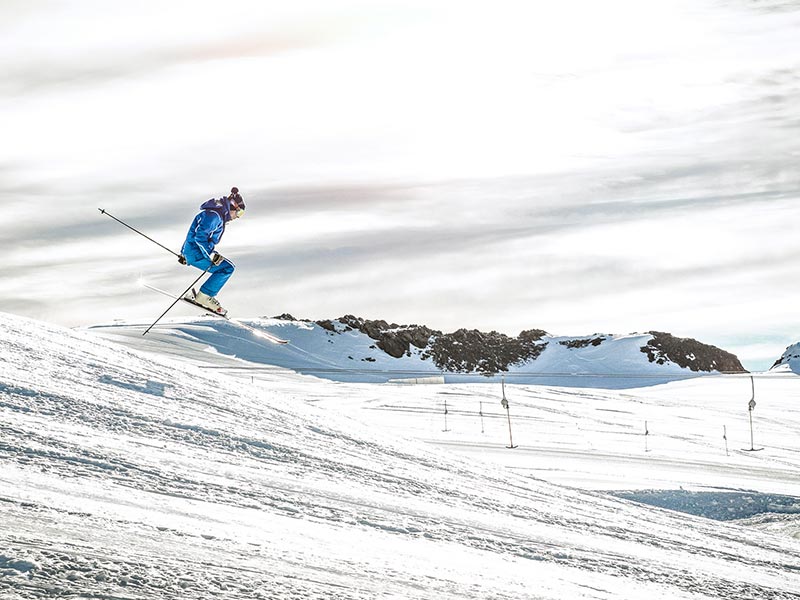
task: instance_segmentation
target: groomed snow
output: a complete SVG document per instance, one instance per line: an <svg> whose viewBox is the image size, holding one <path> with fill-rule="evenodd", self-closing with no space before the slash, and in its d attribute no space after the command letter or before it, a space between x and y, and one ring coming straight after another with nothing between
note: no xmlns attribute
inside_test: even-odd
<svg viewBox="0 0 800 600"><path fill-rule="evenodd" d="M497 383L402 386L331 382L247 362L238 347L227 354L190 336L164 335L138 341L136 349L105 339L95 331L73 331L0 313L0 597L11 600L46 597L143 598L498 598L800 598L800 543L784 528L765 523L722 522L642 505L606 494L603 490L714 486L799 495L796 377L756 378L758 452L741 452L750 441L746 407L751 391L749 378L710 378L622 391L507 385L516 450L507 449L508 424ZM722 446L722 426L727 425L729 455Z"/></svg>

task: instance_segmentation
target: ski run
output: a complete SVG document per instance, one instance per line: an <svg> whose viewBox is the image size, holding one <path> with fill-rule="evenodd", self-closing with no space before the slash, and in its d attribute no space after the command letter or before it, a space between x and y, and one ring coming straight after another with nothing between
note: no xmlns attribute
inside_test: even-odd
<svg viewBox="0 0 800 600"><path fill-rule="evenodd" d="M166 599L622 599L800 599L800 477L798 379L789 371L755 379L757 408L748 416L749 378L709 377L621 390L519 384L505 386L511 409L503 411L498 381L414 386L332 381L260 364L237 358L253 343L241 333L216 346L187 335L173 322L152 337L124 324L97 329L72 330L0 313L0 599L15 600L39 598ZM642 503L648 493L664 501L708 504L694 512L727 512L739 519L708 518ZM218 339L233 326L220 319L208 319ZM757 447L750 451L749 416L755 419ZM509 424L519 448L507 450ZM301 352L291 344L271 351Z"/></svg>

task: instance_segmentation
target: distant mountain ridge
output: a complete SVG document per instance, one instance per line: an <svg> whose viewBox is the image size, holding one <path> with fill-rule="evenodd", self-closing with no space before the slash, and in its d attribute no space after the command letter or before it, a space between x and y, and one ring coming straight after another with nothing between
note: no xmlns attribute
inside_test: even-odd
<svg viewBox="0 0 800 600"><path fill-rule="evenodd" d="M235 323L211 316L189 317L167 317L145 336L141 333L150 323L122 321L85 327L88 331L137 349L160 354L178 355L210 368L259 370L281 368L333 381L375 383L396 382L499 383L503 376L508 383L616 389L649 386L706 374L746 372L736 356L714 346L662 332L576 336L556 336L539 329L527 329L515 337L497 332L463 328L447 334L423 325L404 325L346 315L338 319L313 321L284 314L277 317L259 317L240 320L255 331L264 330L290 341L285 345L276 345Z"/></svg>
<svg viewBox="0 0 800 600"><path fill-rule="evenodd" d="M461 328L449 334L420 325L400 325L380 320L371 320L349 315L333 320L322 320L313 322L334 335L357 330L375 341L375 346L393 358L412 357L412 348L418 349L421 360L430 360L439 370L452 373L476 373L491 375L509 371L510 367L533 363L551 343L556 343L565 348L575 350L600 346L620 336L598 334L573 338L553 338L545 330L533 329L523 331L515 338L495 331L485 332ZM691 338L680 338L664 332L650 331L646 335L653 337L641 346L640 351L647 356L648 362L659 366L671 363L694 372L745 372L744 366L734 354ZM274 318L291 321L298 321L291 315L285 314Z"/></svg>
<svg viewBox="0 0 800 600"><path fill-rule="evenodd" d="M782 355L772 366L770 370L788 370L800 374L800 343L796 343L786 348L786 349Z"/></svg>

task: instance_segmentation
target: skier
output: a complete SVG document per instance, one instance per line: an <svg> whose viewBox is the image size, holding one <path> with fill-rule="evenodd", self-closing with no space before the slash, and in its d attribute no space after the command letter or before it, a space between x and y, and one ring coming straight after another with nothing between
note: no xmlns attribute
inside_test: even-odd
<svg viewBox="0 0 800 600"><path fill-rule="evenodd" d="M181 262L212 273L196 294L192 288L184 297L189 300L223 316L228 313L217 300L216 296L235 270L235 264L214 250L219 242L229 221L239 218L244 214L245 204L237 187L232 187L229 195L218 199L210 199L201 205L201 211L194 219L189 229L182 251Z"/></svg>

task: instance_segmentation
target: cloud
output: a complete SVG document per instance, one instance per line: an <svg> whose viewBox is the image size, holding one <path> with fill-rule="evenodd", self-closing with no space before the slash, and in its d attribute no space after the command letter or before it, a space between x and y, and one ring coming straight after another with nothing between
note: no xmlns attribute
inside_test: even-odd
<svg viewBox="0 0 800 600"><path fill-rule="evenodd" d="M70 60L61 60L52 58L26 61L22 60L7 68L0 83L0 94L14 96L43 93L69 88L80 89L132 78L151 77L162 71L182 66L205 62L274 56L284 53L329 43L333 37L316 32L312 35L301 32L282 32L278 33L267 33L254 39L243 39L239 36L231 36L226 39L172 47L162 47L132 51L119 51Z"/></svg>
<svg viewBox="0 0 800 600"><path fill-rule="evenodd" d="M754 11L766 13L782 13L786 12L795 13L800 7L797 0L742 0L743 6Z"/></svg>
<svg viewBox="0 0 800 600"><path fill-rule="evenodd" d="M263 280L296 278L314 280L335 278L368 288L369 281L387 272L403 286L431 279L431 290L443 285L470 287L474 277L485 278L492 271L502 272L509 281L501 295L513 295L520 286L537 291L537 300L559 302L559 298L589 292L594 297L643 290L669 295L669 287L741 275L746 278L788 259L800 248L786 245L782 235L775 235L772 246L751 255L733 252L737 246L748 252L750 244L740 237L739 229L746 223L758 223L758 215L766 215L765 228L796 217L793 201L768 194L752 194L646 202L578 203L567 206L540 203L535 209L492 204L492 211L509 211L506 221L460 221L456 209L466 207L457 194L446 201L443 210L452 214L450 222L433 220L435 226L414 226L415 219L377 230L348 228L341 215L331 218L331 231L313 227L311 237L298 228L295 241L290 231L278 245L259 250L252 243L237 251L237 234L232 232L226 242L232 245L241 269ZM380 195L374 186L369 193L349 195L349 209L358 212L373 210L379 215L397 190ZM286 214L280 210L264 219L265 240L271 228L287 229L282 220ZM318 189L311 213L324 212L325 193ZM437 197L446 196L447 185L428 188L427 192ZM716 243L710 234L714 227L721 239ZM328 205L333 216L336 205ZM367 292L353 289L356 295ZM431 204L421 201L420 208Z"/></svg>

